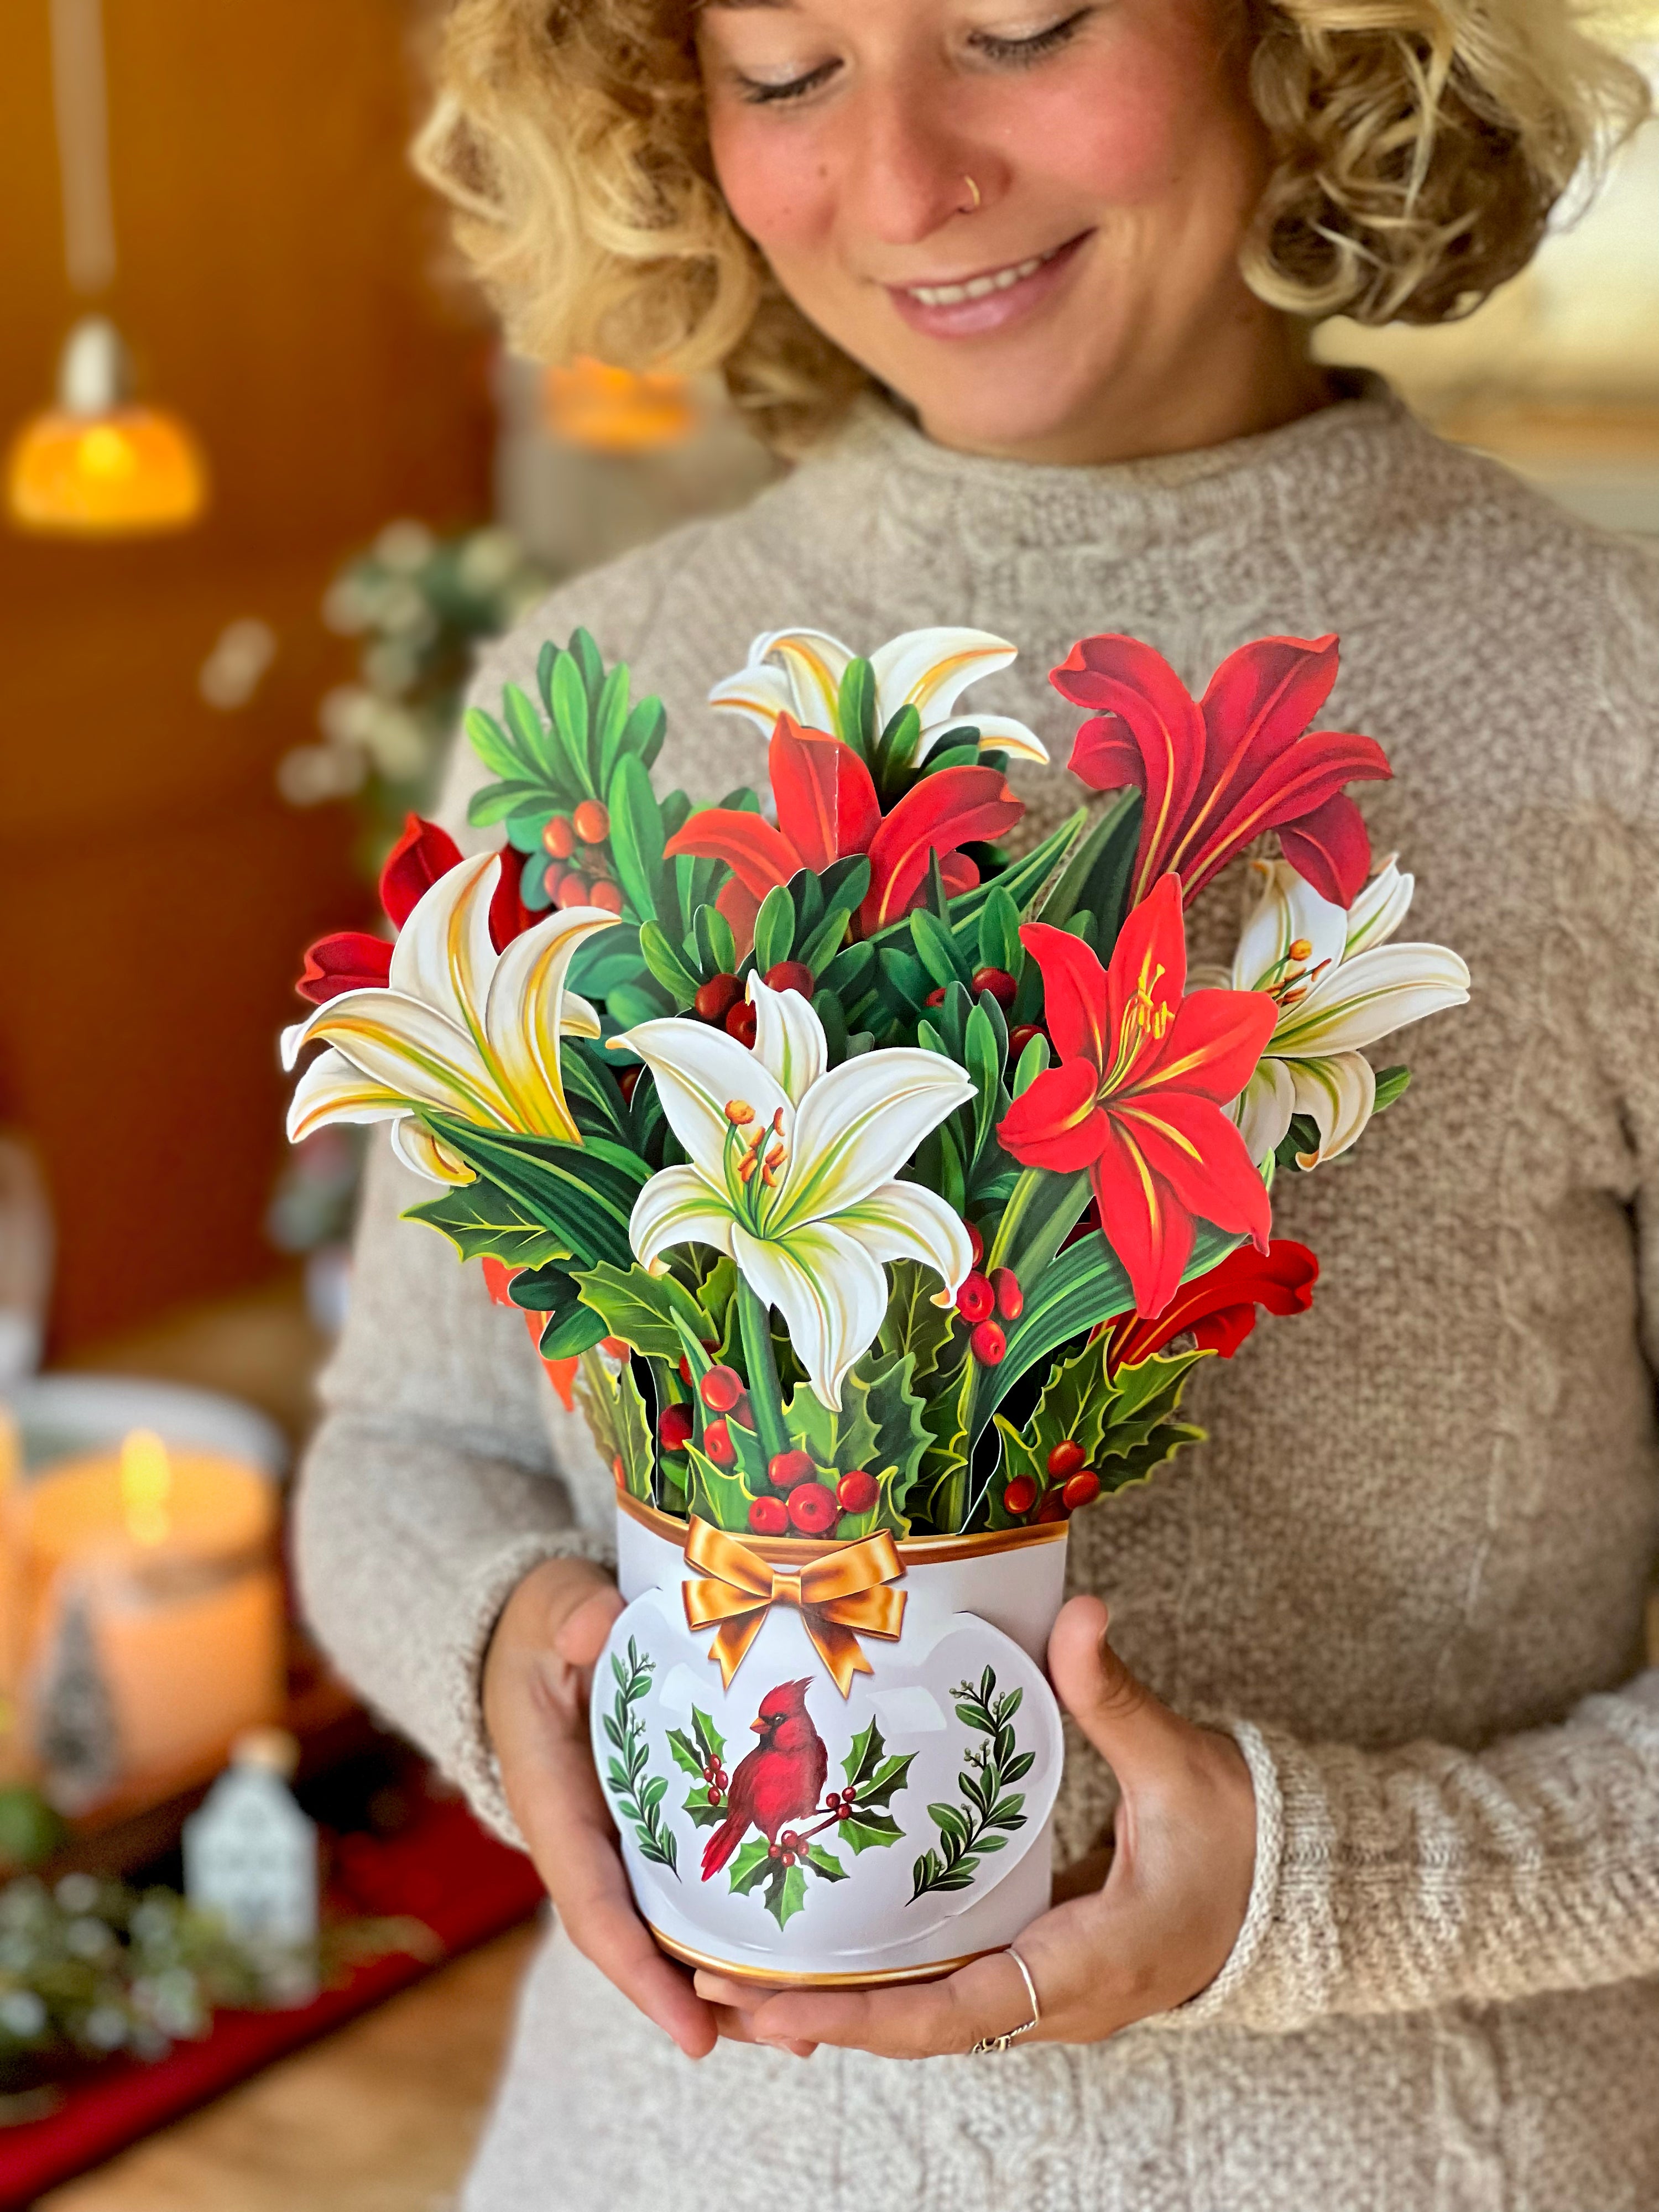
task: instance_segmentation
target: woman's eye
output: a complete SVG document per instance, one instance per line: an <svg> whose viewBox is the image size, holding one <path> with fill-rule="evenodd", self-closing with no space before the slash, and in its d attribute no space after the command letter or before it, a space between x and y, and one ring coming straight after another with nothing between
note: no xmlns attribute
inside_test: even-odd
<svg viewBox="0 0 1659 2212"><path fill-rule="evenodd" d="M781 104L800 100L828 82L841 66L836 60L829 60L798 76L782 81L755 79L737 72L737 82L740 98L748 105Z"/></svg>
<svg viewBox="0 0 1659 2212"><path fill-rule="evenodd" d="M1035 33L1012 38L988 31L975 33L969 42L976 52L991 61L1018 66L1036 61L1067 43L1093 10L1092 7L1085 7Z"/></svg>

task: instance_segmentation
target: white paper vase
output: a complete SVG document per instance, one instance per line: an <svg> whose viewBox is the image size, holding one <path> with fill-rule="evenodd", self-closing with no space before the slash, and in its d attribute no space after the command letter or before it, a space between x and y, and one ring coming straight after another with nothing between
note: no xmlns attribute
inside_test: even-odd
<svg viewBox="0 0 1659 2212"><path fill-rule="evenodd" d="M625 1497L618 1499L619 1579L626 1602L594 1674L593 1744L640 1911L669 1954L751 1981L850 1986L933 1978L1012 1940L1049 1902L1053 1814L1063 1756L1060 1711L1041 1668L1048 1636L1063 1597L1066 1528L1063 1522L989 1534L844 1543L732 1535L677 1521Z"/></svg>

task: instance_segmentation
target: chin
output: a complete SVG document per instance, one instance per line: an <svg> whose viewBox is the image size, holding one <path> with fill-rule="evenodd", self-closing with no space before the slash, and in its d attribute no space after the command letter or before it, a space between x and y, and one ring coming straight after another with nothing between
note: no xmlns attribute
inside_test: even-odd
<svg viewBox="0 0 1659 2212"><path fill-rule="evenodd" d="M1040 362L988 362L981 365L961 363L946 374L909 373L902 380L890 373L884 379L916 411L928 436L949 448L1039 462L1070 451L1109 405L1109 377L1076 381L1055 378L1054 356L1046 348Z"/></svg>

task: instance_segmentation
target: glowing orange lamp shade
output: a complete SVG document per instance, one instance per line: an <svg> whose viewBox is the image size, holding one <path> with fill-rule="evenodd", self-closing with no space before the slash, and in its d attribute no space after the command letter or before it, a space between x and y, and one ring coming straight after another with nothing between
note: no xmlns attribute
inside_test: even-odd
<svg viewBox="0 0 1659 2212"><path fill-rule="evenodd" d="M566 442L609 454L636 454L682 442L696 428L697 410L685 378L668 372L633 372L584 355L568 366L548 369L544 390L549 427Z"/></svg>
<svg viewBox="0 0 1659 2212"><path fill-rule="evenodd" d="M133 534L185 528L198 519L207 502L207 474L202 454L187 429L173 415L127 401L125 351L112 325L94 317L78 325L65 349L57 405L27 422L13 445L8 471L8 503L12 520L26 531L87 536Z"/></svg>

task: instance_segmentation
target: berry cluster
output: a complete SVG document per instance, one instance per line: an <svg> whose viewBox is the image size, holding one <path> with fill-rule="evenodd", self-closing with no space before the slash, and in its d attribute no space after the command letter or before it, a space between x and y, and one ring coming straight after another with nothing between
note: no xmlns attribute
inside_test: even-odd
<svg viewBox="0 0 1659 2212"><path fill-rule="evenodd" d="M1035 1479L1023 1474L1008 1481L1001 1503L1011 1519L1048 1522L1068 1517L1072 1512L1092 1501L1101 1492L1100 1477L1086 1466L1084 1449L1075 1439L1066 1439L1054 1445L1047 1455L1046 1466L1048 1480L1040 1494Z"/></svg>
<svg viewBox="0 0 1659 2212"><path fill-rule="evenodd" d="M796 1830L786 1829L769 1846L769 1857L775 1861L781 1861L786 1868L794 1866L805 1851L805 1842Z"/></svg>
<svg viewBox="0 0 1659 2212"><path fill-rule="evenodd" d="M847 1818L851 1814L856 1802L856 1790L850 1785L838 1790L830 1790L826 1797L824 1811L839 1820Z"/></svg>
<svg viewBox="0 0 1659 2212"><path fill-rule="evenodd" d="M611 820L606 806L597 799L585 799L569 812L553 812L542 829L541 839L550 860L544 879L553 906L562 909L591 905L620 916L623 910L623 896L614 874L609 843Z"/></svg>
<svg viewBox="0 0 1659 2212"><path fill-rule="evenodd" d="M818 1467L804 1449L793 1449L773 1455L767 1464L768 1492L752 1499L747 1517L750 1532L762 1536L827 1536L843 1515L856 1516L870 1511L880 1494L876 1478L865 1469L852 1470L838 1477L833 1488L819 1477ZM735 1465L738 1449L730 1431L732 1422L751 1432L756 1425L743 1379L732 1367L717 1364L708 1370L696 1386L706 1415L700 1448L718 1468ZM665 1406L657 1421L659 1443L664 1452L682 1453L695 1437L696 1418L689 1405ZM681 1359L681 1379L690 1383L689 1361Z"/></svg>
<svg viewBox="0 0 1659 2212"><path fill-rule="evenodd" d="M972 1356L983 1365L997 1365L1007 1352L1005 1324L1018 1320L1024 1309L1023 1291L1014 1271L1006 1267L994 1268L988 1274L981 1271L985 1250L983 1236L971 1223L967 1227L973 1255L974 1268L964 1279L957 1294L957 1311L969 1331L969 1342Z"/></svg>
<svg viewBox="0 0 1659 2212"><path fill-rule="evenodd" d="M745 984L738 975L722 971L698 987L691 1006L696 1018L710 1025L722 1027L743 1046L753 1046L756 1032L756 1015L744 996ZM813 971L805 963L787 959L774 963L761 978L772 990L793 990L810 1001L817 984Z"/></svg>
<svg viewBox="0 0 1659 2212"><path fill-rule="evenodd" d="M711 1759L704 1765L702 1771L703 1780L707 1787L707 1802L711 1806L717 1807L722 1803L725 1794L729 1787L729 1775L717 1759Z"/></svg>

